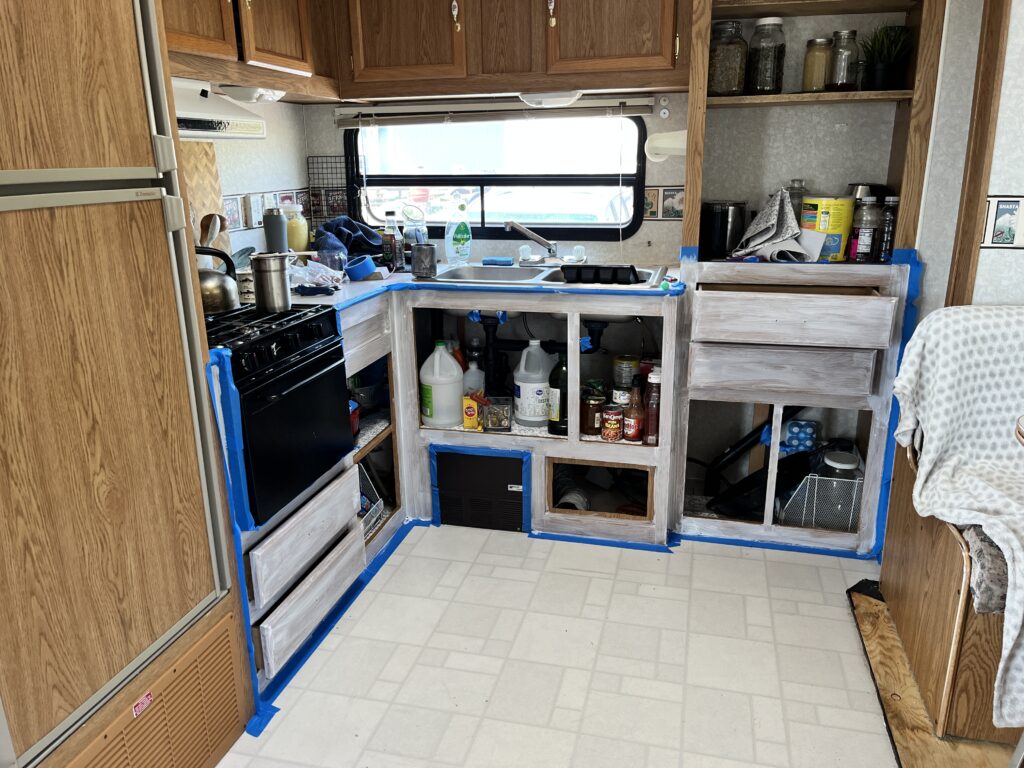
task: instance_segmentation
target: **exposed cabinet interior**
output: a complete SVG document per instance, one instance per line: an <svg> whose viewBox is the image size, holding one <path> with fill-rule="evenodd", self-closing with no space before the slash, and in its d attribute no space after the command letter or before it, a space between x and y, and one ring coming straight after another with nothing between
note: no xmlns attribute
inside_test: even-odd
<svg viewBox="0 0 1024 768"><path fill-rule="evenodd" d="M603 461L569 459L549 456L547 460L547 508L552 513L587 515L628 520L653 520L653 504L655 467Z"/></svg>

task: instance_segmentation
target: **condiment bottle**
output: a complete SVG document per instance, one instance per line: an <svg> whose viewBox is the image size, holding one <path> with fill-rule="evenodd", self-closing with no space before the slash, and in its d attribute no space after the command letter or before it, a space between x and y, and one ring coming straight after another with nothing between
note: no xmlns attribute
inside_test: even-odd
<svg viewBox="0 0 1024 768"><path fill-rule="evenodd" d="M881 240L882 214L875 197L868 196L859 200L854 215L849 243L849 260L854 262L868 263L877 261Z"/></svg>
<svg viewBox="0 0 1024 768"><path fill-rule="evenodd" d="M802 88L803 92L821 92L826 90L826 85L831 65L833 41L828 38L814 38L807 41L804 63Z"/></svg>
<svg viewBox="0 0 1024 768"><path fill-rule="evenodd" d="M645 410L641 395L641 377L637 374L633 379L629 400L624 410L623 431L624 438L627 442L640 443L643 437L644 414Z"/></svg>
<svg viewBox="0 0 1024 768"><path fill-rule="evenodd" d="M560 352L558 364L552 369L548 384L548 417L547 428L549 434L563 436L568 435L568 381L569 377L566 354Z"/></svg>
<svg viewBox="0 0 1024 768"><path fill-rule="evenodd" d="M382 236L382 260L396 272L404 271L405 262L404 251L404 239L398 225L395 211L389 209L385 214L385 226Z"/></svg>
<svg viewBox="0 0 1024 768"><path fill-rule="evenodd" d="M882 210L882 223L881 240L878 252L879 261L883 263L890 263L893 255L898 208L900 198L896 196L887 196L884 200L884 206Z"/></svg>
<svg viewBox="0 0 1024 768"><path fill-rule="evenodd" d="M643 444L649 446L657 446L659 441L660 397L661 372L652 372L648 378L648 385L645 399L643 431Z"/></svg>

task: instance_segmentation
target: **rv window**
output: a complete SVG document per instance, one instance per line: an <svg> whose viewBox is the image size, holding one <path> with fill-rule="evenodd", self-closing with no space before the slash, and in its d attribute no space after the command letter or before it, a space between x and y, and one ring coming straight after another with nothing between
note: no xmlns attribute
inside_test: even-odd
<svg viewBox="0 0 1024 768"><path fill-rule="evenodd" d="M474 227L474 237L505 238L504 221L515 220L552 239L616 240L634 235L643 219L644 158L642 149L646 134L641 118L580 116L511 119L473 122L373 125L345 131L349 210L369 225L383 226L386 210L400 211L409 203L424 212L432 237L442 237L447 218L459 203L465 203Z"/></svg>

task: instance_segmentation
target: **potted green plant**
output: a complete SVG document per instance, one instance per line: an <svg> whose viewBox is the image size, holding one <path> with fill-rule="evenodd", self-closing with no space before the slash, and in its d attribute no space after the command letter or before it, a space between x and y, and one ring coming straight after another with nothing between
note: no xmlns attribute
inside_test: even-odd
<svg viewBox="0 0 1024 768"><path fill-rule="evenodd" d="M902 26L892 26L883 24L879 26L862 41L861 48L865 66L862 88L866 90L894 90L904 87L907 67L911 51L911 40L909 28Z"/></svg>

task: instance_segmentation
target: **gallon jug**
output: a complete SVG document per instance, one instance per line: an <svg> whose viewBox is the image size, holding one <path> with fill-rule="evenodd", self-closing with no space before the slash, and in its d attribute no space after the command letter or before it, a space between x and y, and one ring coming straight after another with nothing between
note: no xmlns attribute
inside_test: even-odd
<svg viewBox="0 0 1024 768"><path fill-rule="evenodd" d="M432 427L453 427L461 425L463 417L462 404L463 372L460 365L447 349L445 341L437 341L434 352L429 356L420 369L420 405L423 424Z"/></svg>
<svg viewBox="0 0 1024 768"><path fill-rule="evenodd" d="M468 367L463 376L463 394L465 395L484 390L485 386L485 375L483 371L479 369L477 361L470 361Z"/></svg>
<svg viewBox="0 0 1024 768"><path fill-rule="evenodd" d="M518 365L514 372L514 417L516 422L524 426L546 428L548 419L548 379L555 362L541 348L539 340L531 339L527 348L523 352Z"/></svg>

